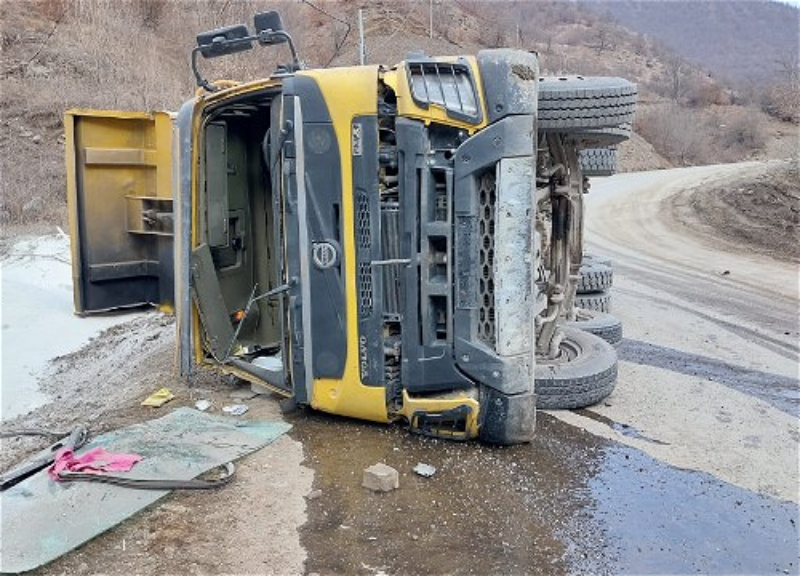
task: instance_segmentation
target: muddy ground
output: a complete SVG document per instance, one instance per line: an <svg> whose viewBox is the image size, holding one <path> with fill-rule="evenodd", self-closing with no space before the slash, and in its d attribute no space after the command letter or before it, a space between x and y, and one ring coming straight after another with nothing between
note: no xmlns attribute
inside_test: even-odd
<svg viewBox="0 0 800 576"><path fill-rule="evenodd" d="M530 445L507 448L451 443L411 436L399 426L384 427L303 411L281 414L277 397L259 396L245 401L251 409L242 419L284 419L294 426L286 436L241 461L236 483L216 492L173 494L81 548L40 569L34 574L491 574L641 573L798 574L798 422L796 289L788 281L768 303L754 298L744 272L749 260L729 264L730 242L757 255L745 235L724 236L727 219L705 219L699 211L674 210L676 192L649 202L665 186L645 174L628 183L662 218L664 229L647 226L625 238L602 209L618 214L630 195L602 196L603 186L593 186L598 227L588 231L589 242L615 259L615 305L627 331L620 352L620 378L615 392L602 404L582 411L540 413L537 439ZM160 415L177 406L191 406L200 398L212 400L214 414L247 386L207 370L184 384L173 375L173 324L169 318L151 311L100 335L82 350L55 360L40 383L53 402L2 426L37 426L61 429L86 421L96 434ZM691 258L650 249L641 236L649 234L655 246L665 246L686 228L719 259L719 269L696 274ZM698 201L718 184L739 181L744 189L763 177L763 164L686 173L686 182L703 181L691 198ZM360 487L362 469L382 461L400 471L400 490L375 495ZM45 442L29 438L3 441L0 458L3 468ZM138 405L146 394L168 385L178 397L158 410ZM763 276L790 277L797 272L794 263L765 257ZM420 478L411 470L420 461L438 468L433 478ZM777 219L758 219L752 226L775 224L769 233L781 237ZM14 529L15 519L2 518L2 531ZM9 342L3 342L4 361L9 361ZM668 274L653 262L675 267ZM697 255L694 242L684 248Z"/></svg>

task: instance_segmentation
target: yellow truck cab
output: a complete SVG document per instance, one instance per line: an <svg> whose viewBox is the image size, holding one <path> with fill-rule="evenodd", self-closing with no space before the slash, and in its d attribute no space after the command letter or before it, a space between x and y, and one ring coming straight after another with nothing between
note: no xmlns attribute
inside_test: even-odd
<svg viewBox="0 0 800 576"><path fill-rule="evenodd" d="M208 363L315 410L379 422L403 421L416 433L454 439L480 438L490 443L507 444L531 441L535 427L534 362L535 238L537 59L533 53L487 49L476 56L437 58L414 53L396 65L303 70L276 13L257 14L253 34L243 24L200 34L192 63L202 93L185 103L177 115L145 115L140 118L150 132L127 151L81 140L84 126L117 120L71 112L67 116L68 137L82 143L69 160L76 267L76 309L85 312L144 301L175 304L181 375ZM132 177L118 176L125 200L119 212L133 255L117 266L98 260L86 215L83 183L92 181L94 168L131 170ZM254 46L289 42L295 60L264 80L218 87L201 76L197 56L216 58ZM112 285L146 284L141 294L121 304L89 300ZM115 240L104 238L110 251Z"/></svg>

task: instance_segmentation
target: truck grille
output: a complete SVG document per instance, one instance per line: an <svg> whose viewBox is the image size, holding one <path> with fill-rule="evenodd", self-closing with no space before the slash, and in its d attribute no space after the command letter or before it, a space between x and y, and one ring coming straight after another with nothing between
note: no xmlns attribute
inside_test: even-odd
<svg viewBox="0 0 800 576"><path fill-rule="evenodd" d="M371 229L370 206L366 193L362 191L358 191L356 195L356 220L355 224L356 230L356 235L359 248L364 249L366 254L372 247Z"/></svg>
<svg viewBox="0 0 800 576"><path fill-rule="evenodd" d="M482 175L478 182L479 204L479 275L479 310L478 337L493 348L496 343L495 318L494 254L495 215L497 197L496 186L496 177L492 170Z"/></svg>
<svg viewBox="0 0 800 576"><path fill-rule="evenodd" d="M358 263L358 283L359 303L360 313L362 317L368 317L372 315L374 303L373 292L372 266L368 263Z"/></svg>

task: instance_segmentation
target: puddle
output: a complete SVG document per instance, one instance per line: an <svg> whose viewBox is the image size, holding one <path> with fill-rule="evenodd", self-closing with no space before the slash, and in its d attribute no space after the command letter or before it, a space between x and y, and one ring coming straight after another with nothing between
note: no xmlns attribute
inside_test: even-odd
<svg viewBox="0 0 800 576"><path fill-rule="evenodd" d="M587 487L588 479L597 472L604 442L547 416L541 416L536 444L495 449L478 443L456 443L413 436L398 427L378 427L310 414L294 418L291 435L304 443L308 465L316 470L315 487L322 495L308 503L309 521L300 533L309 558L306 567L307 573L386 574L568 574L585 564L584 554L591 554L590 567L605 567L604 538L585 511L593 509L592 497ZM361 487L362 469L380 461L396 468L400 475L400 488L394 492L374 494ZM433 477L427 479L412 472L420 461L438 469Z"/></svg>
<svg viewBox="0 0 800 576"><path fill-rule="evenodd" d="M301 542L308 552L306 573L389 574L471 574L668 573L685 572L736 573L797 572L797 506L731 486L705 474L671 468L632 448L594 436L540 413L537 439L529 445L496 449L476 443L460 444L412 436L400 428L377 426L302 411L289 417L294 427L290 434L304 445L307 465L315 469L315 498L308 500L308 521L301 531ZM396 468L401 476L399 490L376 494L360 487L363 469L379 461ZM414 474L413 469L420 461L438 469L430 479Z"/></svg>
<svg viewBox="0 0 800 576"><path fill-rule="evenodd" d="M588 409L577 409L572 411L578 415L586 417L606 425L616 431L625 436L635 438L659 445L670 445L670 443L651 438L643 434L636 428L627 424L617 422L607 417Z"/></svg>
<svg viewBox="0 0 800 576"><path fill-rule="evenodd" d="M618 564L618 571L640 574L654 573L759 574L798 574L800 551L798 541L798 507L794 504L755 494L747 490L722 482L707 474L682 470L656 462L643 453L616 445L605 449L603 465L589 484L597 508L593 518L605 527Z"/></svg>

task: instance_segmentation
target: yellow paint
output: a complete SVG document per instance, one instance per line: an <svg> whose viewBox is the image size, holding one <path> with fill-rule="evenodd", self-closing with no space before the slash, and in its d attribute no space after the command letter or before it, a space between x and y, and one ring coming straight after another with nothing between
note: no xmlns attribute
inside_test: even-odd
<svg viewBox="0 0 800 576"><path fill-rule="evenodd" d="M437 413L467 404L473 409L467 421L467 435L472 438L478 435L479 402L470 396L410 397L405 391L403 407L398 413L388 414L385 388L381 386L366 386L361 383L359 367L358 322L356 279L352 162L352 122L356 116L377 115L377 83L380 74L398 97L398 115L421 120L427 124L439 123L462 128L471 134L486 126L486 112L476 60L470 56L468 63L472 69L483 120L477 125L449 117L443 107L433 104L427 109L418 107L411 96L404 65L390 70L382 70L375 66L300 71L297 75L312 78L320 88L331 118L341 156L343 229L347 232L343 239L346 312L347 355L343 376L339 379L315 379L310 404L315 409L340 415L380 422L388 422L402 415L409 419L417 409ZM225 100L279 85L277 78L233 86L217 92L200 95L193 125L195 162L199 162L200 139L203 110ZM192 191L193 211L197 222L199 196L197 176L194 169ZM195 309L193 316L193 334L200 334L200 321ZM197 362L204 360L199 337L195 337ZM261 384L258 379L227 366L226 370ZM198 227L193 225L192 238L193 248L200 241Z"/></svg>
<svg viewBox="0 0 800 576"><path fill-rule="evenodd" d="M451 117L443 106L436 104L429 104L428 108L420 107L413 99L408 79L406 66L402 63L386 72L383 80L394 89L397 99L398 115L423 121L427 125L437 123L461 128L471 135L487 126L487 117L486 108L479 71L475 57L468 56L463 59L470 66L477 93L478 105L481 112L481 121L477 124ZM444 62L457 62L460 58L450 57L444 57L435 59Z"/></svg>
<svg viewBox="0 0 800 576"><path fill-rule="evenodd" d="M347 352L344 373L341 379L315 379L310 406L316 409L336 414L379 422L389 422L386 404L385 390L383 386L366 386L361 383L358 362L358 336L355 258L353 194L351 142L352 122L355 116L377 115L377 90L378 70L376 66L306 71L297 74L313 78L320 88L332 120L341 156L343 229L347 231L343 239L345 269L343 274L346 284Z"/></svg>
<svg viewBox="0 0 800 576"><path fill-rule="evenodd" d="M133 237L149 232L129 227L131 221L129 198L159 198L171 200L172 150L172 116L166 112L132 112L107 110L70 109L65 114L67 196L73 267L74 301L75 310L80 313L86 312L80 288L82 272L85 263L81 261L81 242L89 240L88 252L92 254L93 246L102 247L107 253L112 247L123 259L125 254L136 253L141 242ZM87 235L84 239L79 233L78 221Z"/></svg>
<svg viewBox="0 0 800 576"><path fill-rule="evenodd" d="M471 414L467 417L466 430L468 438L477 438L479 427L478 422L480 405L476 399L466 394L460 395L451 393L443 396L425 396L413 397L409 395L407 391L403 389L403 406L396 414L403 416L410 422L414 413L418 411L424 411L428 413L435 414L466 405L472 409Z"/></svg>
<svg viewBox="0 0 800 576"><path fill-rule="evenodd" d="M79 214L77 196L76 154L75 146L70 144L75 142L74 125L75 117L71 110L64 115L64 124L66 148L65 152L68 218L69 233L71 239L77 239ZM73 287L73 305L76 312L84 311L81 293L77 288L80 284L82 265L79 247L77 241L70 241Z"/></svg>

